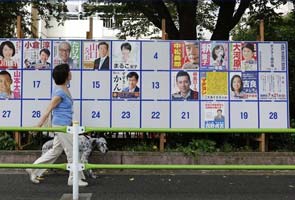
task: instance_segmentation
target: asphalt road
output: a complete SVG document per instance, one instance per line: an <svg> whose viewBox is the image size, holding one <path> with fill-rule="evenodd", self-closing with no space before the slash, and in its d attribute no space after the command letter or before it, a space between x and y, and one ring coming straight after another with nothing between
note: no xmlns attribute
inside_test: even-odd
<svg viewBox="0 0 295 200"><path fill-rule="evenodd" d="M85 188L80 188L80 193L92 193L92 200L172 200L270 200L295 200L295 175L209 175L191 174L187 175L174 173L170 175L152 174L145 175L140 173L135 174L117 173L109 174L102 174L96 179L88 179L89 186ZM38 184L32 184L26 174L5 174L0 174L0 200L59 200L66 193L72 194L72 187L67 186L67 175L64 173L52 173L46 176L42 183Z"/></svg>

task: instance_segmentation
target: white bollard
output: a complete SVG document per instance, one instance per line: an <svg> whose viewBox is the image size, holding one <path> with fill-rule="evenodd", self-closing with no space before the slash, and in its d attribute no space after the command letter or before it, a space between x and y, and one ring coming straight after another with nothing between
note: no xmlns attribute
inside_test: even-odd
<svg viewBox="0 0 295 200"><path fill-rule="evenodd" d="M79 169L78 171L79 165L79 141L78 143L79 137L78 138L79 132L79 125L77 121L73 122L73 161L72 165L73 175L73 200L78 200L79 198Z"/></svg>

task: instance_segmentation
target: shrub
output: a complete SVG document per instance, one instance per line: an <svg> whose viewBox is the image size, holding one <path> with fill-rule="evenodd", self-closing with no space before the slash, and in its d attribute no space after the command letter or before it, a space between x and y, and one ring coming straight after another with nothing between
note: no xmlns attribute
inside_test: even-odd
<svg viewBox="0 0 295 200"><path fill-rule="evenodd" d="M11 136L6 133L0 133L0 150L14 150L16 146L16 143L12 137L11 139Z"/></svg>
<svg viewBox="0 0 295 200"><path fill-rule="evenodd" d="M186 155L193 156L197 155L199 153L208 152L212 152L216 151L216 143L213 141L204 139L198 140L193 139L189 144L188 146L179 146L177 149L182 152Z"/></svg>

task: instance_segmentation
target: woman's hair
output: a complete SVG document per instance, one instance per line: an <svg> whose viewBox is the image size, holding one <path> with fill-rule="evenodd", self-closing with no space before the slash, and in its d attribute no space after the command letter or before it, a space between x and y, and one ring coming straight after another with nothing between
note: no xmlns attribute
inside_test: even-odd
<svg viewBox="0 0 295 200"><path fill-rule="evenodd" d="M121 50L123 50L123 48L128 50L131 51L131 44L127 42L126 43L122 43L121 46Z"/></svg>
<svg viewBox="0 0 295 200"><path fill-rule="evenodd" d="M1 43L0 48L0 56L4 57L3 53L3 49L6 44L11 50L12 48L13 52L12 56L16 55L15 54L15 48L14 44L10 41L5 41Z"/></svg>
<svg viewBox="0 0 295 200"><path fill-rule="evenodd" d="M251 50L253 52L255 52L254 44L252 43L246 43L242 46L242 50L245 48L247 48Z"/></svg>
<svg viewBox="0 0 295 200"><path fill-rule="evenodd" d="M219 49L223 49L223 53L222 57L224 60L225 54L225 53L223 45L217 45L213 48L212 52L212 56L215 61L217 59L217 55L215 53L216 50Z"/></svg>
<svg viewBox="0 0 295 200"><path fill-rule="evenodd" d="M61 65L57 65L53 70L52 75L56 85L60 85L64 84L67 80L68 76L69 76L70 68L68 64L59 64Z"/></svg>
<svg viewBox="0 0 295 200"><path fill-rule="evenodd" d="M234 75L231 80L231 90L234 91L233 84L233 82L235 78L239 78L241 83L241 85L239 89L239 91L240 93L243 89L243 83L242 79L240 75Z"/></svg>

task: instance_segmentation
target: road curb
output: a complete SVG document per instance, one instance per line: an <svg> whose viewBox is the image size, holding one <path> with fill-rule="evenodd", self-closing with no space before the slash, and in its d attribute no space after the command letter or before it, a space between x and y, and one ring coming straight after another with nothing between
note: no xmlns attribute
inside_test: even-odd
<svg viewBox="0 0 295 200"><path fill-rule="evenodd" d="M202 153L195 156L186 156L182 153L178 152L138 152L116 151L110 151L104 155L98 152L93 152L89 161L89 163L118 164L200 164L205 165L207 164L212 165L216 164L220 165L227 164L232 164L236 165L238 164L281 165L295 165L295 152L237 152L225 153L221 152L215 153ZM31 151L23 150L21 151L0 151L0 163L31 163L37 159L41 155L41 151L29 150ZM57 163L61 163L66 162L66 158L64 154L57 160Z"/></svg>

